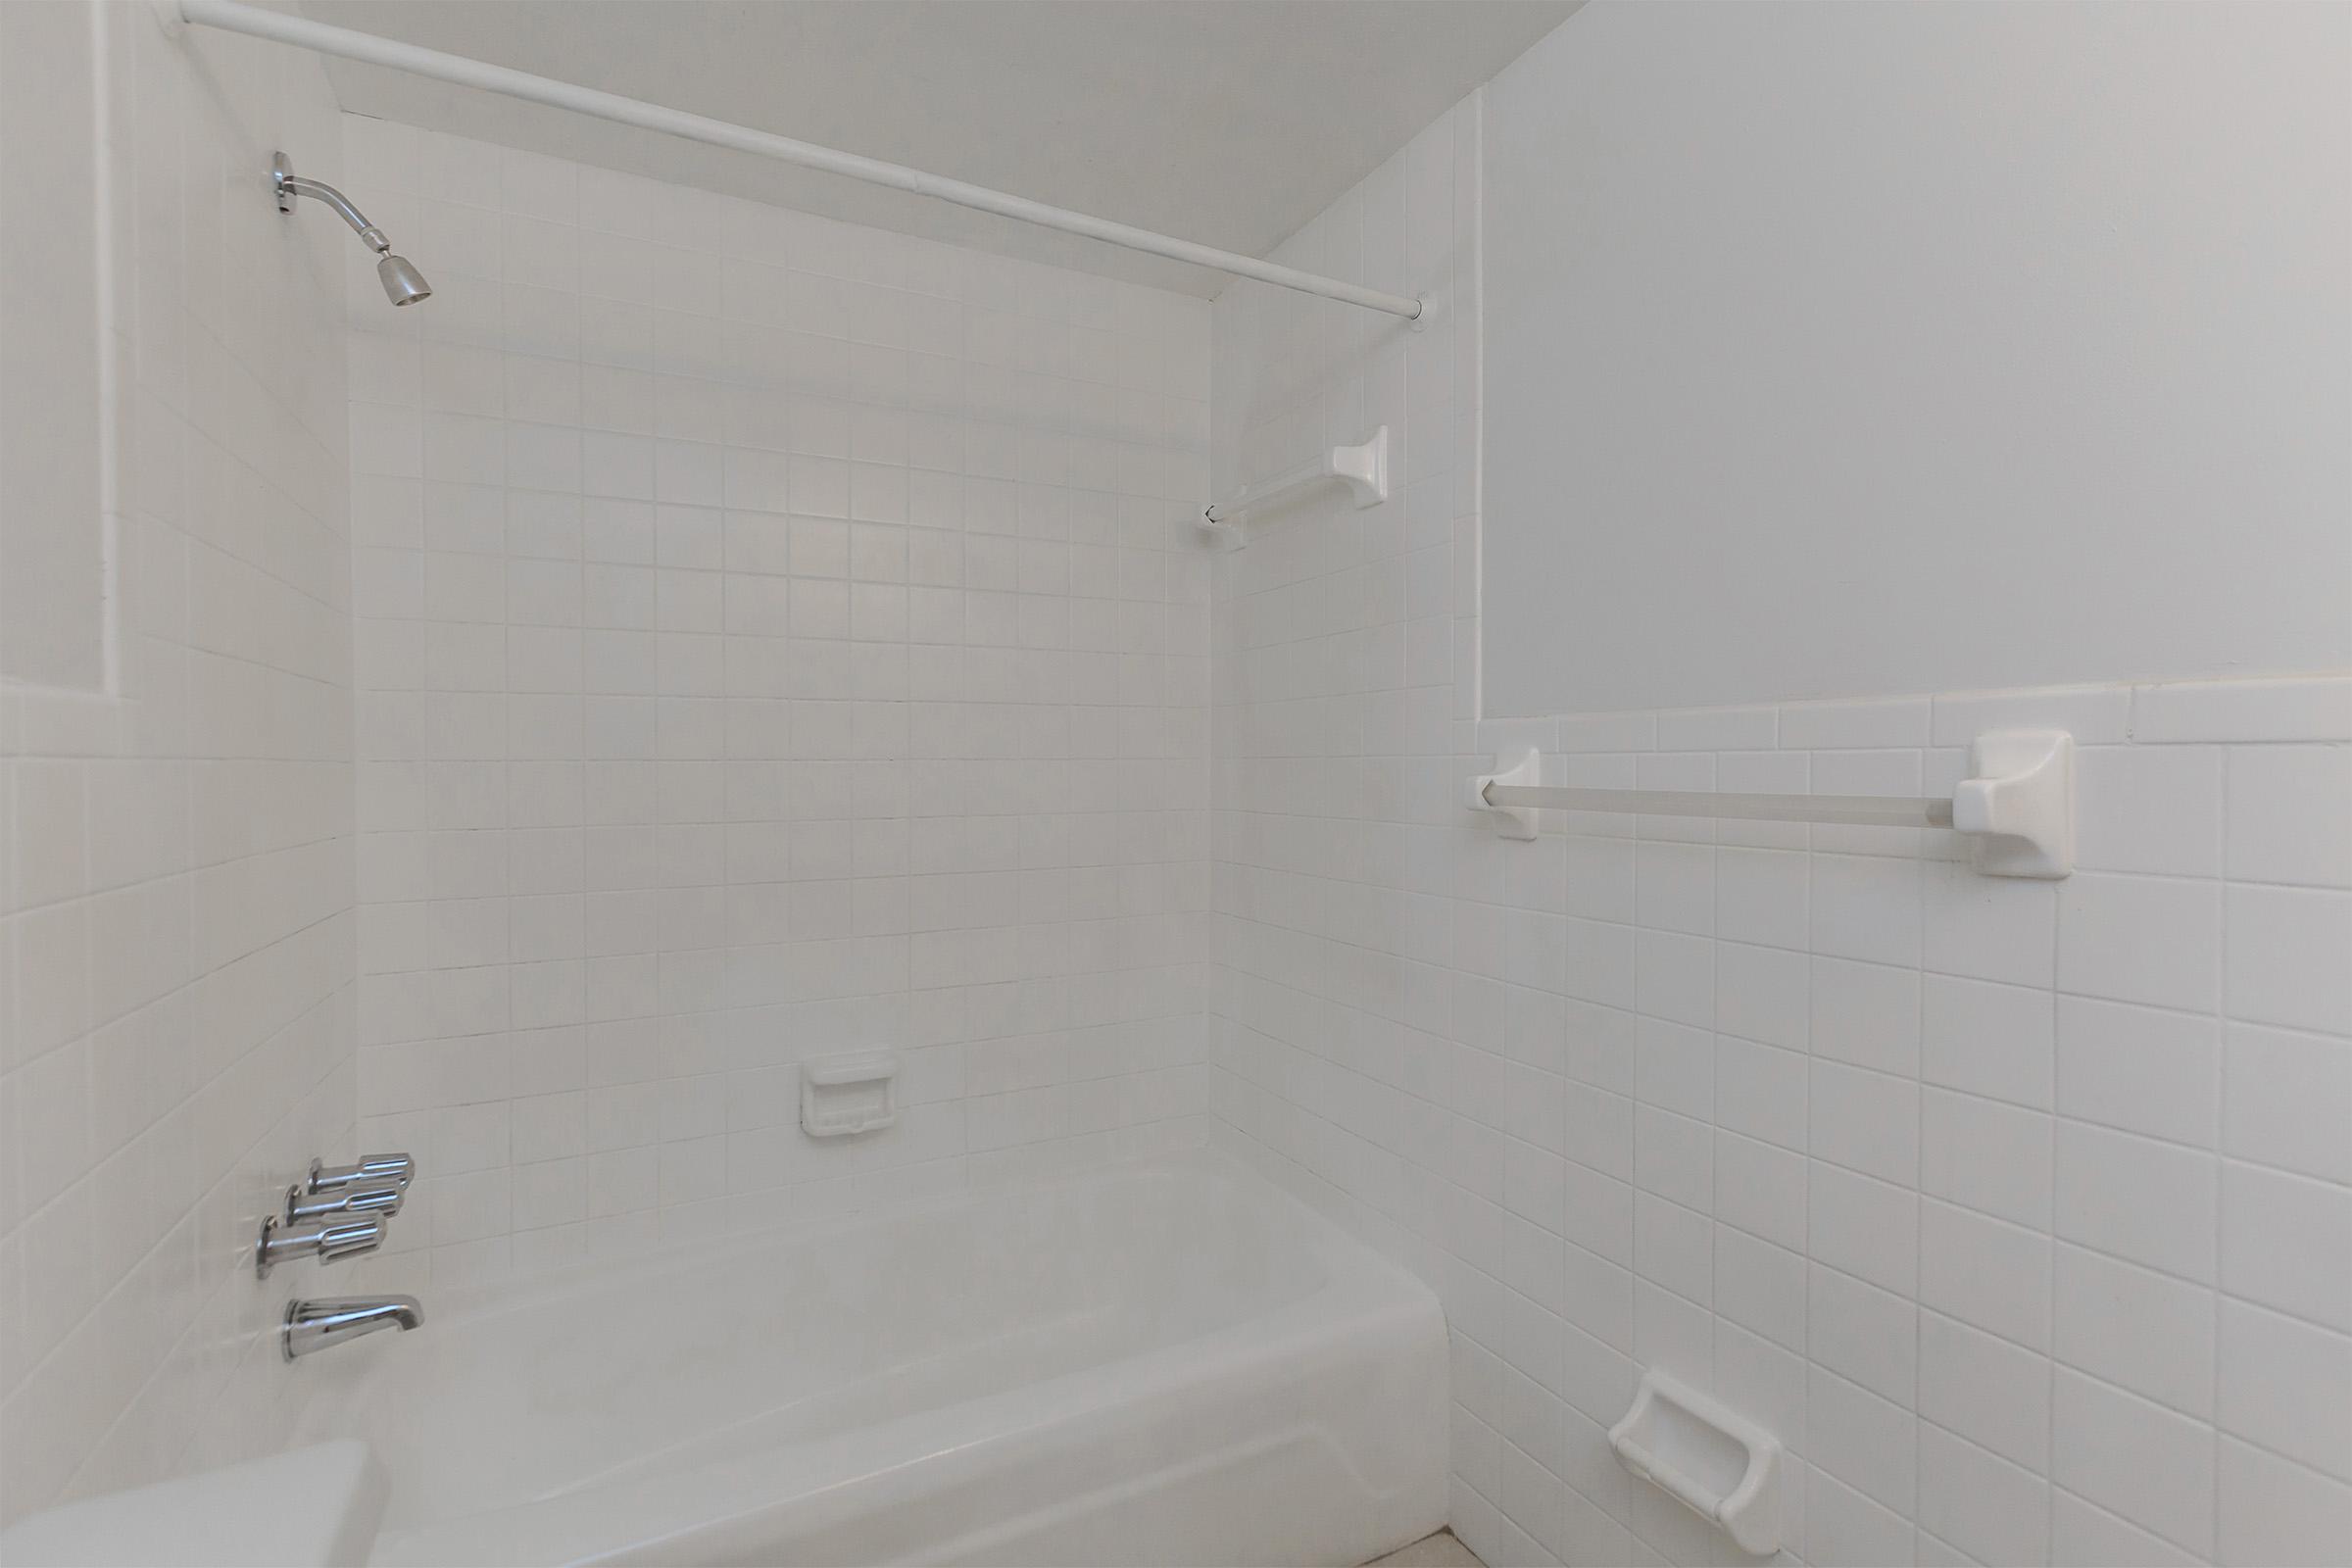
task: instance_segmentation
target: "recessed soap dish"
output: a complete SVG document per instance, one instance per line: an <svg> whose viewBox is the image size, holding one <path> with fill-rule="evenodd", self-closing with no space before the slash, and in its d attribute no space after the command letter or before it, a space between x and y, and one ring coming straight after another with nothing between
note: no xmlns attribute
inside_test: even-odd
<svg viewBox="0 0 2352 1568"><path fill-rule="evenodd" d="M1743 1551L1760 1555L1776 1552L1782 1543L1777 1479L1782 1446L1775 1437L1710 1398L1654 1371L1644 1372L1631 1411L1609 1430L1609 1440L1621 1462L1635 1475L1649 1481L1727 1533Z"/></svg>
<svg viewBox="0 0 2352 1568"><path fill-rule="evenodd" d="M888 1127L897 1121L895 1081L900 1063L895 1054L888 1051L872 1051L813 1059L802 1065L801 1122L807 1135L821 1138L850 1135Z"/></svg>

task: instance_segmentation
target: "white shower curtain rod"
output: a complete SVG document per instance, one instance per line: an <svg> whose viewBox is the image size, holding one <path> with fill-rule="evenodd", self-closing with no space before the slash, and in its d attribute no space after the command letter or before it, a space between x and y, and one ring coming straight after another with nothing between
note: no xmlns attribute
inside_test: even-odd
<svg viewBox="0 0 2352 1568"><path fill-rule="evenodd" d="M504 95L955 203L960 206L1415 320L1422 314L1422 302L945 177L689 113L228 0L163 0L164 8L190 24L223 29Z"/></svg>

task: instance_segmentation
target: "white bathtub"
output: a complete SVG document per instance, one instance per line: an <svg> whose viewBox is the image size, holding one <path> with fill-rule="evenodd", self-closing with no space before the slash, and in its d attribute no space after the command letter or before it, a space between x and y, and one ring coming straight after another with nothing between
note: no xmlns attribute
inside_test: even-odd
<svg viewBox="0 0 2352 1568"><path fill-rule="evenodd" d="M372 1337L327 1353L354 1363L312 1402L303 1437L362 1436L391 1472L392 1501L372 1559L379 1564L1358 1563L1445 1523L1447 1369L1442 1315L1427 1289L1236 1162L1205 1152L831 1223L792 1227L632 1266L433 1299L419 1332Z"/></svg>

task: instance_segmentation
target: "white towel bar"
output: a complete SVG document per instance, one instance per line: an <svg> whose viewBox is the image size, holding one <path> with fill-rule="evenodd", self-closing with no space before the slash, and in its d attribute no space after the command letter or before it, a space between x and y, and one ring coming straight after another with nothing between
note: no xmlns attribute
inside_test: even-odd
<svg viewBox="0 0 2352 1568"><path fill-rule="evenodd" d="M1204 509L1200 525L1225 548L1238 548L1244 537L1239 522L1244 516L1325 480L1338 480L1348 485L1357 510L1372 506L1389 498L1388 428L1384 423L1365 442L1352 446L1334 446L1319 457L1256 484L1248 486Z"/></svg>
<svg viewBox="0 0 2352 1568"><path fill-rule="evenodd" d="M2055 879L2071 874L2074 850L2074 795L2071 735L2056 731L2012 731L1982 734L1971 747L1972 775L1948 797L1751 794L1632 789L1572 788L1540 784L1540 758L1532 748L1470 781L1465 805L1489 814L1498 836L1522 840L1536 837L1536 809L1556 809L1876 826L1951 828L1973 836L1972 863L1985 874Z"/></svg>

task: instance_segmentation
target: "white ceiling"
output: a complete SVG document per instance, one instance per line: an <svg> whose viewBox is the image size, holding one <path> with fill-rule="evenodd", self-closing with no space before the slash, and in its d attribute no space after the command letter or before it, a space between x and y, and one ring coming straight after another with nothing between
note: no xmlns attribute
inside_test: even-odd
<svg viewBox="0 0 2352 1568"><path fill-rule="evenodd" d="M1269 251L1443 112L1572 13L1582 0L300 0L310 18L872 156L1256 256ZM1207 295L1224 276L760 159L339 60L328 65L346 109L875 224Z"/></svg>

